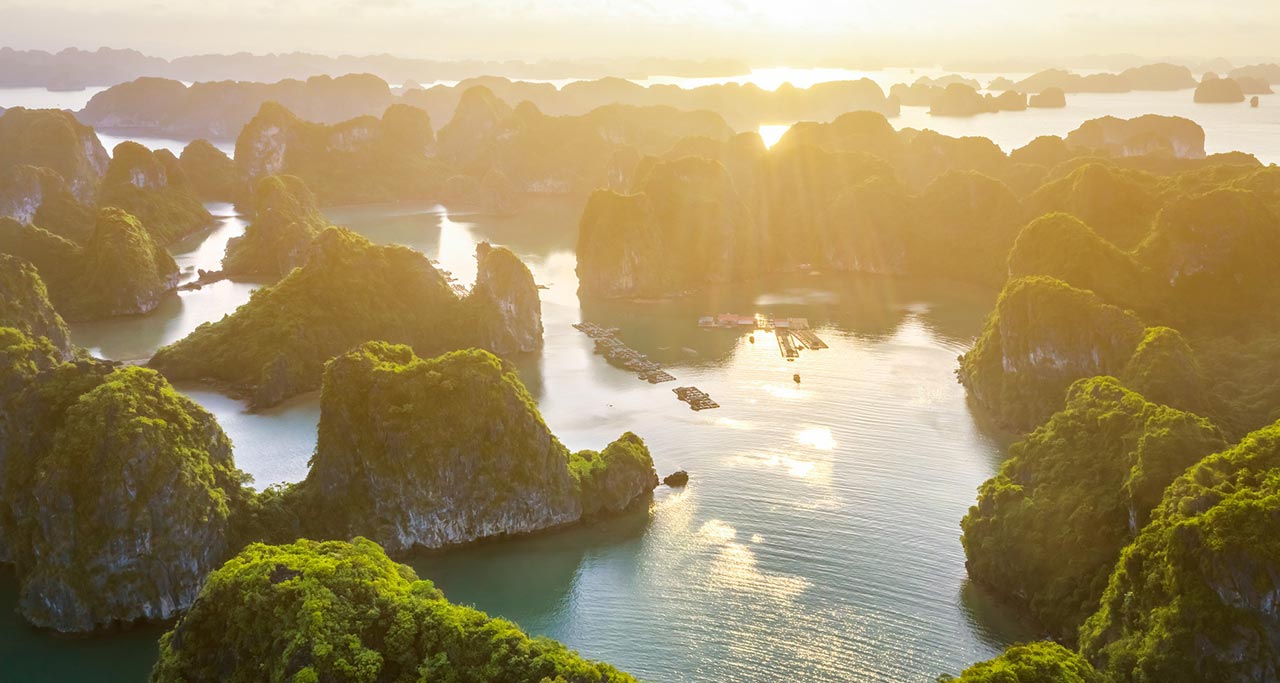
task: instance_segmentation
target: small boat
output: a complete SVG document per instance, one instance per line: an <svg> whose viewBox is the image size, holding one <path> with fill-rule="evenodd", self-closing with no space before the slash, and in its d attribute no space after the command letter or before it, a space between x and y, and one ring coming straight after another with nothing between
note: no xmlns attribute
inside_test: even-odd
<svg viewBox="0 0 1280 683"><path fill-rule="evenodd" d="M793 381L798 385L801 381L800 375L798 373L793 375Z"/></svg>
<svg viewBox="0 0 1280 683"><path fill-rule="evenodd" d="M750 335L752 336L749 336L749 342L753 344L754 344L756 340L755 341L754 335Z"/></svg>

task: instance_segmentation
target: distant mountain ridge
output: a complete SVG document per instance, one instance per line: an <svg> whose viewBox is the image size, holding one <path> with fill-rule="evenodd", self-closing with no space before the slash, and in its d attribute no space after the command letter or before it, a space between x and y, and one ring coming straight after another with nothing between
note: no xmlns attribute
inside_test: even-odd
<svg viewBox="0 0 1280 683"><path fill-rule="evenodd" d="M373 73L392 83L460 80L494 74L517 79L599 78L607 76L642 78L653 75L710 77L747 74L749 66L731 59L693 60L659 58L637 59L527 61L434 60L399 57L387 54L362 56L342 55L337 57L299 52L261 55L248 53L191 55L168 60L131 49L100 48L93 51L69 48L54 53L38 50L18 50L0 47L0 87L46 87L53 90L76 90L92 86L109 86L147 76L170 78L188 82L201 81L244 80L266 82L326 75L335 77L351 73Z"/></svg>

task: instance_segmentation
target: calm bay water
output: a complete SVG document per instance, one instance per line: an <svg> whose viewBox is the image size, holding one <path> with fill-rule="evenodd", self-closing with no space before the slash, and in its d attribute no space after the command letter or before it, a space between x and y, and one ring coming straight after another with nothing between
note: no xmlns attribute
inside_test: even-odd
<svg viewBox="0 0 1280 683"><path fill-rule="evenodd" d="M329 216L378 242L406 244L435 259L463 285L475 279L475 242L485 239L511 247L531 266L541 290L547 344L543 352L514 360L551 428L570 448L600 448L628 429L647 439L661 474L685 467L693 478L685 490L660 488L648 510L574 529L412 557L409 562L454 600L512 619L532 633L552 637L651 681L925 681L996 653L1011 641L1033 637L966 582L958 525L980 482L992 474L1004 455L1001 437L982 428L954 377L955 357L972 343L995 292L948 283L868 276L786 275L660 303L580 303L572 255L581 202L545 199L510 215L450 214L442 206L409 204L335 208ZM1277 112L1268 98L1261 109L1191 105L1187 92L1071 97L1069 108L940 120L910 108L894 124L991 137L1007 149L1043 133L1061 133L1102 114L1183 113L1206 125L1211 151L1239 146L1267 160L1280 160ZM155 655L156 627L88 639L57 639L27 627L13 611L16 590L12 574L0 572L0 664L16 680L143 682ZM215 414L236 445L236 461L262 485L301 480L316 440L317 395L302 395L271 411L250 415L241 403L196 385L178 387ZM258 283L226 282L172 295L149 315L72 326L73 340L102 357L134 361L241 306ZM620 328L623 340L664 363L683 385L697 385L723 406L696 414L673 397L670 384L652 386L594 356L590 340L569 326L582 319ZM784 361L772 335L700 330L697 317L719 311L807 317L830 348ZM230 206L214 205L219 225L172 248L187 281L197 268L216 269L227 241L245 228Z"/></svg>
<svg viewBox="0 0 1280 683"><path fill-rule="evenodd" d="M555 199L536 203L516 215L452 215L432 204L333 209L329 217L380 242L398 242L422 251L465 284L474 280L474 246L481 238L509 246L528 262L542 289L546 349L516 362L551 428L571 448L599 448L629 429L647 439L661 474L685 467L693 478L685 490L659 489L650 509L576 529L413 557L408 561L455 600L513 620L532 633L549 636L652 681L922 681L992 655L1011 641L1031 636L966 583L957 525L980 482L992 474L1002 456L1002 444L977 424L951 371L994 299L992 291L893 278L792 275L662 303L579 304L572 252L580 203ZM315 442L318 397L304 395L264 414L248 414L243 404L200 387L178 387L215 414L236 445L237 463L263 485L301 479ZM90 669L110 680L142 681L154 653L156 629L82 640L55 639L26 628L15 614L0 623L0 659L47 680L75 680ZM175 296L148 316L73 326L73 340L105 357L138 359L246 300L253 284L226 283ZM707 390L724 407L696 414L674 398L670 384L650 385L606 364L571 324L582 319L619 327L624 340L663 362L680 381ZM783 361L772 335L700 330L696 317L717 311L808 317L830 349L804 353L796 363ZM226 240L244 228L228 207L213 207L221 226L173 249L184 270L216 267ZM12 576L0 576L0 601L14 602Z"/></svg>

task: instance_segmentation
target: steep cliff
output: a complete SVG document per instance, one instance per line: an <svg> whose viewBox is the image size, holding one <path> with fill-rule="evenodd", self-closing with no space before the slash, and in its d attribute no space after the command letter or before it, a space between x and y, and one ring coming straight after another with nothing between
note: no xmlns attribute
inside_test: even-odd
<svg viewBox="0 0 1280 683"><path fill-rule="evenodd" d="M257 184L253 199L254 217L243 234L228 241L222 265L227 274L281 276L302 265L312 240L328 225L327 221L317 207L315 197L300 178L288 175L280 176L273 175L262 178Z"/></svg>
<svg viewBox="0 0 1280 683"><path fill-rule="evenodd" d="M409 567L392 562L375 542L358 537L351 542L316 542L305 540L283 546L251 545L209 577L194 607L160 640L160 656L150 679L156 683L274 683L348 680L412 683L425 680L464 683L537 683L551 681L634 683L633 678L608 665L585 660L554 640L528 637L513 624L448 602L429 581L420 580Z"/></svg>
<svg viewBox="0 0 1280 683"><path fill-rule="evenodd" d="M1035 191L1028 199L1028 203L1038 215L1051 212L1063 212L1074 215L1092 227L1105 239L1124 249L1132 249L1148 234L1159 211L1165 202L1160 192L1160 178L1152 174L1117 167L1109 163L1096 162L1083 164L1066 175L1046 183Z"/></svg>
<svg viewBox="0 0 1280 683"><path fill-rule="evenodd" d="M9 218L24 226L38 226L52 233L73 241L84 241L91 231L93 220L93 210L76 199L61 176L51 169L26 165L14 165L0 172L0 218Z"/></svg>
<svg viewBox="0 0 1280 683"><path fill-rule="evenodd" d="M1089 120L1068 134L1066 141L1071 146L1103 151L1116 156L1124 157L1151 154L1164 154L1183 159L1201 159L1205 157L1203 129L1193 121L1181 117L1150 115L1145 115L1131 119L1121 119L1110 116Z"/></svg>
<svg viewBox="0 0 1280 683"><path fill-rule="evenodd" d="M76 269L66 286L55 290L55 302L69 319L87 319L144 313L154 310L164 295L176 287L179 277L178 267L168 252L156 243L137 218L118 208L104 208L99 212L93 234L74 263Z"/></svg>
<svg viewBox="0 0 1280 683"><path fill-rule="evenodd" d="M656 163L646 176L638 180L638 194L624 195L600 189L590 197L580 223L577 270L581 294L600 297L662 296L740 277L750 272L760 253L759 238L751 215L722 164L697 156Z"/></svg>
<svg viewBox="0 0 1280 683"><path fill-rule="evenodd" d="M27 431L38 425L44 434L31 434L9 454L6 499L12 511L7 531L20 583L19 609L30 623L61 632L82 632L143 620L166 620L192 605L205 574L218 566L231 549L227 538L231 512L247 494L240 488L246 477L233 466L230 443L210 414L173 390L156 372L125 366L103 377L96 366L79 371L69 364L26 395L40 420L22 423Z"/></svg>
<svg viewBox="0 0 1280 683"><path fill-rule="evenodd" d="M40 372L57 366L62 360L59 352L46 337L31 337L14 327L0 326L0 563L9 563L13 561L8 539L9 529L5 522L8 505L5 482L7 478L9 452L14 449L12 444L24 425L14 417L19 412L22 393Z"/></svg>
<svg viewBox="0 0 1280 683"><path fill-rule="evenodd" d="M1239 103L1245 101L1245 94L1239 82L1231 78L1205 78L1195 89L1193 100L1197 103Z"/></svg>
<svg viewBox="0 0 1280 683"><path fill-rule="evenodd" d="M321 403L320 436L310 472L298 491L305 514L327 537L369 536L395 554L417 547L435 548L497 536L530 532L578 522L586 508L592 512L623 509L658 484L648 452L635 435L627 435L600 454L573 455L549 432L533 401L511 367L483 350L456 351L434 359L418 359L409 347L370 342L331 361L326 368Z"/></svg>
<svg viewBox="0 0 1280 683"><path fill-rule="evenodd" d="M243 179L252 184L267 176L286 174L300 177L323 204L356 203L434 198L442 184L453 172L431 156L433 139L430 122L425 112L405 105L396 105L387 109L382 118L363 116L331 125L306 121L279 104L267 101L243 129L236 141L235 162Z"/></svg>
<svg viewBox="0 0 1280 683"><path fill-rule="evenodd" d="M1135 256L1169 287L1167 295L1179 318L1184 321L1211 323L1238 320L1275 303L1280 295L1280 283L1275 276L1274 266L1280 259L1280 219L1262 193L1241 189L1217 189L1208 192L1177 197L1163 208L1150 234L1137 249Z"/></svg>
<svg viewBox="0 0 1280 683"><path fill-rule="evenodd" d="M1023 441L1013 445L998 475L981 485L978 501L961 523L969 576L1020 606L1055 637L1070 642L1081 624L1096 608L1120 552L1144 524L1165 487L1191 464L1227 445L1218 430L1204 418L1150 402L1108 376L1077 381L1068 391L1066 405Z"/></svg>
<svg viewBox="0 0 1280 683"><path fill-rule="evenodd" d="M999 424L1015 430L1030 430L1062 406L1066 388L1075 380L1098 375L1119 375L1143 336L1143 325L1133 314L1103 302L1095 295L1044 275L1014 279L1005 286L974 348L960 358L959 378L973 397Z"/></svg>
<svg viewBox="0 0 1280 683"><path fill-rule="evenodd" d="M477 269L476 283L468 298L469 303L479 309L477 315L480 321L479 342L483 347L500 354L535 351L543 347L543 330L540 299L537 286L527 266L508 249L481 243L476 249Z"/></svg>
<svg viewBox="0 0 1280 683"><path fill-rule="evenodd" d="M98 198L98 205L123 209L137 217L156 242L165 244L212 224L212 217L194 193L178 160L167 150L154 152L135 142L125 141L116 146L102 183Z"/></svg>
<svg viewBox="0 0 1280 683"><path fill-rule="evenodd" d="M621 513L655 489L659 482L650 453L641 438L628 431L600 452L586 450L572 453L569 458L569 468L577 484L584 517Z"/></svg>
<svg viewBox="0 0 1280 683"><path fill-rule="evenodd" d="M1073 216L1062 213L1051 213L1036 219L1021 230L1008 256L1008 275L1013 278L1037 275L1053 277L1079 288L1093 291L1105 301L1137 309L1150 302L1154 281L1147 270L1130 255L1098 235L1091 227Z"/></svg>
<svg viewBox="0 0 1280 683"><path fill-rule="evenodd" d="M1154 402L1201 414L1209 414L1214 406L1209 396L1205 374L1195 353L1181 333L1169 327L1159 326L1146 329L1142 340L1126 365L1121 376L1125 384Z"/></svg>
<svg viewBox="0 0 1280 683"><path fill-rule="evenodd" d="M401 246L377 246L347 230L330 227L312 241L302 267L293 271L278 283L257 291L248 303L223 320L201 326L189 336L158 351L151 363L172 378L212 378L248 389L254 407L267 407L298 393L319 387L325 361L369 339L408 344L424 355L483 344L481 329L491 329L493 311L467 304L422 254Z"/></svg>
<svg viewBox="0 0 1280 683"><path fill-rule="evenodd" d="M1005 183L977 171L948 171L927 186L918 198L908 247L908 264L912 272L999 285L1007 275L1006 257L1027 217L1020 199Z"/></svg>
<svg viewBox="0 0 1280 683"><path fill-rule="evenodd" d="M727 141L734 134L721 117L708 111L679 110L667 107L638 107L612 103L575 116L554 116L544 113L533 103L526 100L513 108L487 87L476 85L463 92L453 116L438 134L439 157L476 179L494 171L507 180L514 194L585 194L610 185L610 168L617 153L661 154L683 137L698 136Z"/></svg>
<svg viewBox="0 0 1280 683"><path fill-rule="evenodd" d="M35 110L16 107L4 110L0 118L0 171L16 165L26 165L49 168L59 174L66 182L73 196L81 203L92 204L96 197L98 186L110 160L92 128L79 123L71 113L58 110Z"/></svg>
<svg viewBox="0 0 1280 683"><path fill-rule="evenodd" d="M1169 486L1150 523L1120 557L1098 610L1080 630L1082 653L1119 683L1140 681L1242 683L1280 678L1280 620L1276 611L1280 593L1280 546L1275 532L1280 509L1280 423L1252 433L1234 447L1204 459Z"/></svg>
<svg viewBox="0 0 1280 683"><path fill-rule="evenodd" d="M206 140L198 139L188 144L182 151L179 160L183 171L197 197L205 201L218 201L229 202L235 199L240 185L240 181L235 163L228 155Z"/></svg>
<svg viewBox="0 0 1280 683"><path fill-rule="evenodd" d="M69 331L62 318L50 302L44 283L34 268L26 260L0 253L0 326L13 328L30 337L48 339L61 359L69 359L74 353Z"/></svg>

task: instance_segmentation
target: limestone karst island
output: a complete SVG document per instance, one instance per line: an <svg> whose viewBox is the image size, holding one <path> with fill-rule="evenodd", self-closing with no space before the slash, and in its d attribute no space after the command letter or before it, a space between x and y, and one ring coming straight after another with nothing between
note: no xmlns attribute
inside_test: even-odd
<svg viewBox="0 0 1280 683"><path fill-rule="evenodd" d="M602 0L351 0L339 2L0 0L0 683L1280 683L1280 1Z"/></svg>

